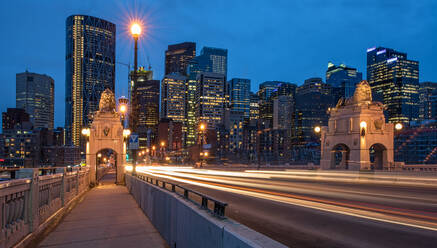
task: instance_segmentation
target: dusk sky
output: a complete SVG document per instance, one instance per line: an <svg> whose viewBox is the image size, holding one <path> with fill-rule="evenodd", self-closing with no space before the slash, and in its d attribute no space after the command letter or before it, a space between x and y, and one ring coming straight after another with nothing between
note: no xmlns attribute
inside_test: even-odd
<svg viewBox="0 0 437 248"><path fill-rule="evenodd" d="M420 61L420 81L437 81L437 1L415 0L330 1L318 0L292 1L264 1L260 0L242 1L169 0L143 1L98 0L86 1L39 1L1 1L0 6L1 53L0 66L1 97L0 102L0 111L6 111L6 107L15 107L15 74L26 70L51 76L55 81L55 126L64 126L65 90L65 21L68 16L74 14L92 15L115 23L117 27L116 62L133 64L133 42L128 33L129 18L142 18L146 25L146 35L140 39L139 65L146 65L149 56L155 79L162 79L164 68L164 55L167 45L187 41L197 42L198 54L203 46L228 48L228 78L239 77L251 79L253 92L257 90L260 83L269 80L287 81L301 85L308 77L320 77L324 79L328 61L332 61L337 64L344 63L366 74L366 49L375 46L386 46L408 54L408 58ZM127 95L127 66L116 65L116 96Z"/></svg>

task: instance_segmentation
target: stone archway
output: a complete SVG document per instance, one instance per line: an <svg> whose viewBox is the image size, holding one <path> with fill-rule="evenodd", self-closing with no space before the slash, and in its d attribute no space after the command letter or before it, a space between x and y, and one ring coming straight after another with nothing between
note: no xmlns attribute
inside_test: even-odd
<svg viewBox="0 0 437 248"><path fill-rule="evenodd" d="M116 180L117 184L124 184L124 166L126 162L126 138L124 135L124 130L120 120L120 114L115 111L115 99L113 94L108 88L102 93L99 105L99 110L95 114L90 128L84 133L88 137L86 149L86 162L90 169L90 183L96 183L97 157L99 151L106 149L112 150L116 155L115 160L117 161L116 172L117 173Z"/></svg>
<svg viewBox="0 0 437 248"><path fill-rule="evenodd" d="M343 169L347 170L349 167L350 154L350 150L348 146L342 143L338 143L340 144L335 145L331 151L331 164L330 168L333 169Z"/></svg>
<svg viewBox="0 0 437 248"><path fill-rule="evenodd" d="M321 159L320 163L322 169L334 169L338 168L354 170L388 169L394 162L393 150L394 134L394 128L392 123L386 123L383 111L384 107L381 103L372 101L371 89L369 85L366 81L361 81L357 86L353 97L346 99L340 99L336 106L327 110L330 114L328 125L321 128ZM343 153L341 166L336 166L336 158L339 156L331 153L338 153L339 151ZM342 144L342 148L338 148L338 144ZM370 151L372 148L372 162ZM377 152L375 157L375 151Z"/></svg>
<svg viewBox="0 0 437 248"><path fill-rule="evenodd" d="M369 147L369 153L371 168L373 170L382 170L387 167L388 162L387 159L387 150L385 146L379 143L376 143Z"/></svg>

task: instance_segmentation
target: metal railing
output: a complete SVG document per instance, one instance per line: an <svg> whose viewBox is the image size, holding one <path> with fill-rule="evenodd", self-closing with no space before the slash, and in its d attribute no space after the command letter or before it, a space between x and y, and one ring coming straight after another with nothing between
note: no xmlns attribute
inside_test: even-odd
<svg viewBox="0 0 437 248"><path fill-rule="evenodd" d="M225 218L225 209L228 204L220 201L211 197L193 190L184 187L177 184L161 180L151 177L144 175L138 174L135 176L141 180L167 190L175 193L192 202L197 205L202 209L207 210L215 216L221 218ZM200 203L196 201L191 197L189 197L195 195L201 198ZM182 190L182 194L178 193L178 189ZM209 207L211 201L213 207L210 209Z"/></svg>

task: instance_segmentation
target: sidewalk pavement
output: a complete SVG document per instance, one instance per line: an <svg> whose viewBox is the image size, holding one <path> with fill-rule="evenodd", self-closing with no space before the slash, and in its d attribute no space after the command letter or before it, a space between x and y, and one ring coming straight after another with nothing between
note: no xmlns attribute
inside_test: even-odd
<svg viewBox="0 0 437 248"><path fill-rule="evenodd" d="M128 192L126 187L115 185L115 173L111 172L103 178L100 185L94 188L86 194L84 200L77 205L65 218L39 245L39 247L103 247L107 248L112 247L151 247L155 248L168 247L165 241L139 207L133 198Z"/></svg>

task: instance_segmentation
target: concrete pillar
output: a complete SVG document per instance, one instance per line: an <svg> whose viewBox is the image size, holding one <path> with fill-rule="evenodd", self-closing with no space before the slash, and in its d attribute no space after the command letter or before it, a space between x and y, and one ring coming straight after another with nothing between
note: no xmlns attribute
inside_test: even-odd
<svg viewBox="0 0 437 248"><path fill-rule="evenodd" d="M28 197L29 200L27 201L26 208L25 212L27 213L27 222L29 222L30 232L32 232L38 228L39 224L38 212L39 210L39 170L35 168L23 168L16 172L16 179L25 178L29 178L32 180Z"/></svg>
<svg viewBox="0 0 437 248"><path fill-rule="evenodd" d="M87 154L87 164L89 167L89 181L91 185L95 185L97 183L96 180L96 154L94 153L89 153L91 154Z"/></svg>
<svg viewBox="0 0 437 248"><path fill-rule="evenodd" d="M124 171L125 162L125 158L126 156L122 154L118 153L117 154L117 169L116 167L117 173L116 184L125 184Z"/></svg>

